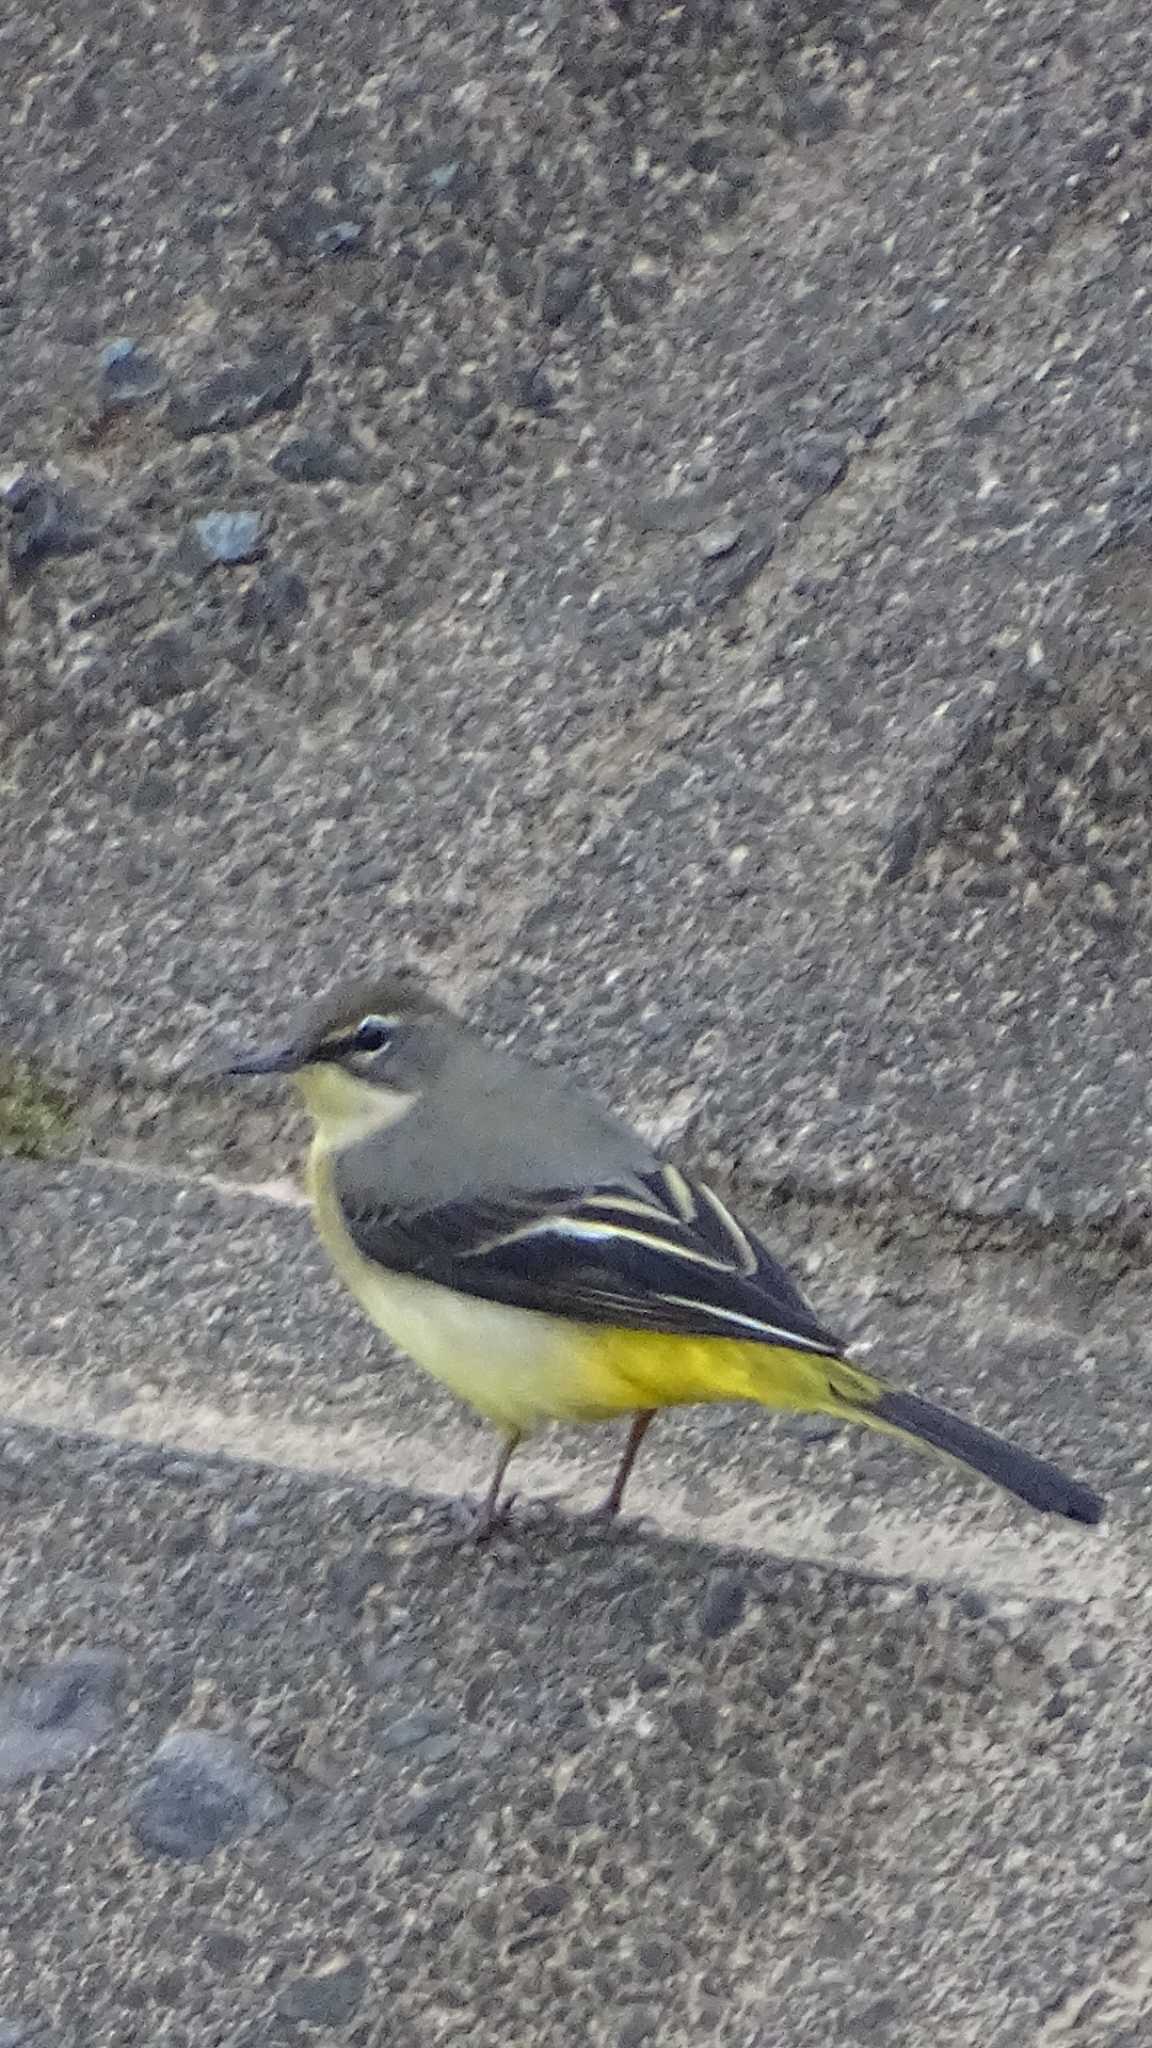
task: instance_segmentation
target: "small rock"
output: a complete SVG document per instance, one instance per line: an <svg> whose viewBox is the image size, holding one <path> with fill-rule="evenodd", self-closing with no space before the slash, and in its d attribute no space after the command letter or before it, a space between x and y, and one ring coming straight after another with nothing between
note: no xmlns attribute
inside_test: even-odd
<svg viewBox="0 0 1152 2048"><path fill-rule="evenodd" d="M202 1938L202 1952L205 1960L211 1968L226 1976L238 1975L246 1963L248 1952L248 1942L228 1928L209 1924Z"/></svg>
<svg viewBox="0 0 1152 2048"><path fill-rule="evenodd" d="M747 1597L747 1582L736 1573L723 1572L715 1574L709 1585L700 1611L700 1631L707 1639L716 1639L731 1631L739 1622L743 1614Z"/></svg>
<svg viewBox="0 0 1152 2048"><path fill-rule="evenodd" d="M222 66L218 77L217 94L222 104L230 106L241 105L270 91L278 82L276 73L267 57L237 58Z"/></svg>
<svg viewBox="0 0 1152 2048"><path fill-rule="evenodd" d="M240 606L239 623L244 630L261 633L275 633L288 627L307 612L309 602L307 585L299 575L280 567L273 567L255 579L245 593Z"/></svg>
<svg viewBox="0 0 1152 2048"><path fill-rule="evenodd" d="M561 1913L569 1903L570 1895L569 1888L561 1882L551 1882L538 1885L527 1892L523 1900L524 1911L531 1918L547 1918L554 1917Z"/></svg>
<svg viewBox="0 0 1152 2048"><path fill-rule="evenodd" d="M204 680L204 667L199 648L186 634L168 628L155 634L140 649L133 675L135 699L140 705L157 706L197 687Z"/></svg>
<svg viewBox="0 0 1152 2048"><path fill-rule="evenodd" d="M422 1756L427 1757L428 1749L434 1746L436 1753L435 1760L440 1760L459 1746L459 1736L453 1725L454 1717L446 1712L432 1709L418 1709L397 1718L382 1730L377 1747L381 1753L420 1748Z"/></svg>
<svg viewBox="0 0 1152 2048"><path fill-rule="evenodd" d="M130 338L121 338L110 343L102 350L100 358L100 397L106 412L150 401L162 393L167 385L166 372L156 356L140 348Z"/></svg>
<svg viewBox="0 0 1152 2048"><path fill-rule="evenodd" d="M832 1417L816 1415L803 1415L784 1419L782 1427L785 1434L803 1443L818 1443L832 1440L841 1433L842 1425Z"/></svg>
<svg viewBox="0 0 1152 2048"><path fill-rule="evenodd" d="M830 491L843 479L848 467L848 458L842 444L828 437L814 434L801 444L789 465L793 480L812 495L821 495Z"/></svg>
<svg viewBox="0 0 1152 2048"><path fill-rule="evenodd" d="M360 1957L340 1957L326 1968L312 1975L291 1979L283 1987L276 1998L276 2008L282 2018L314 2026L344 2025L353 2018L361 2004L368 1980L367 1966Z"/></svg>
<svg viewBox="0 0 1152 2048"><path fill-rule="evenodd" d="M38 2020L0 2019L0 2048L49 2048L45 2022Z"/></svg>
<svg viewBox="0 0 1152 2048"><path fill-rule="evenodd" d="M0 1784L13 1784L26 1777L62 1769L89 1755L117 1724L119 1700L126 1674L126 1660L116 1652L79 1652L34 1670L24 1679L0 1690Z"/></svg>
<svg viewBox="0 0 1152 2048"><path fill-rule="evenodd" d="M227 368L191 391L173 393L165 420L176 437L187 440L206 433L240 430L275 412L290 410L299 402L312 370L312 359L307 350L289 345L265 349L248 364Z"/></svg>
<svg viewBox="0 0 1152 2048"><path fill-rule="evenodd" d="M529 410L545 417L555 413L557 405L556 391L551 380L542 366L538 365L530 369L519 372L513 380L511 396L512 403L520 409Z"/></svg>
<svg viewBox="0 0 1152 2048"><path fill-rule="evenodd" d="M354 480L362 469L355 449L333 437L319 434L304 434L282 445L272 459L272 466L280 476L293 483L317 484L336 479Z"/></svg>
<svg viewBox="0 0 1152 2048"><path fill-rule="evenodd" d="M258 513L249 511L232 512L214 511L194 521L195 530L205 557L220 564L233 565L253 560L263 553L262 519Z"/></svg>
<svg viewBox="0 0 1152 2048"><path fill-rule="evenodd" d="M729 153L729 147L722 134L706 133L698 136L689 144L686 153L686 160L690 168L699 173L707 173L717 170Z"/></svg>
<svg viewBox="0 0 1152 2048"><path fill-rule="evenodd" d="M368 231L364 222L338 215L333 209L310 197L278 208L265 216L261 224L264 235L285 259L298 262L349 255L361 252Z"/></svg>
<svg viewBox="0 0 1152 2048"><path fill-rule="evenodd" d="M587 265L576 263L558 266L545 283L540 306L540 316L546 326L557 327L568 321L588 291L592 281L592 274Z"/></svg>
<svg viewBox="0 0 1152 2048"><path fill-rule="evenodd" d="M84 520L71 496L55 482L29 473L17 478L4 493L9 525L8 553L12 569L18 578L28 573L41 561L50 556L70 556L89 550L95 543L95 535Z"/></svg>
<svg viewBox="0 0 1152 2048"><path fill-rule="evenodd" d="M134 1794L130 1810L135 1835L145 1851L201 1861L220 1846L282 1819L289 1807L269 1774L238 1741L206 1730L178 1730L167 1736L154 1753L147 1778Z"/></svg>
<svg viewBox="0 0 1152 2048"><path fill-rule="evenodd" d="M677 1732L690 1747L697 1748L710 1747L715 1739L716 1710L710 1702L700 1697L683 1697L672 1701L670 1708L671 1720Z"/></svg>
<svg viewBox="0 0 1152 2048"><path fill-rule="evenodd" d="M699 548L705 560L719 559L732 553L738 545L743 535L743 528L735 522L719 522L706 528L699 536Z"/></svg>
<svg viewBox="0 0 1152 2048"><path fill-rule="evenodd" d="M678 491L662 496L643 497L636 501L633 511L634 522L643 532L667 532L682 535L701 535L701 545L708 531L715 531L729 522L717 522L716 515L720 508L716 488L703 487Z"/></svg>

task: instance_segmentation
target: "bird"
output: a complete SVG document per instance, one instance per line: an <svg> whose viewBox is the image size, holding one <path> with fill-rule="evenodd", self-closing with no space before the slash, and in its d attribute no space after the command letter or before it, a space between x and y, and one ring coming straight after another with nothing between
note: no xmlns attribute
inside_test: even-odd
<svg viewBox="0 0 1152 2048"><path fill-rule="evenodd" d="M631 1424L609 1493L592 1514L605 1522L618 1516L641 1444L657 1412L682 1405L737 1401L865 1425L980 1475L1039 1511L1094 1526L1105 1511L1101 1497L1052 1463L855 1364L757 1235L705 1181L665 1156L564 1073L493 1045L439 1000L419 974L403 968L346 981L297 1011L276 1043L230 1057L229 1076L292 1075L314 1124L306 1176L317 1233L339 1275L384 1336L499 1430L502 1442L490 1484L469 1525L477 1543L507 1525L514 1496L503 1493L511 1458L525 1437L547 1422L594 1422L627 1417Z"/></svg>

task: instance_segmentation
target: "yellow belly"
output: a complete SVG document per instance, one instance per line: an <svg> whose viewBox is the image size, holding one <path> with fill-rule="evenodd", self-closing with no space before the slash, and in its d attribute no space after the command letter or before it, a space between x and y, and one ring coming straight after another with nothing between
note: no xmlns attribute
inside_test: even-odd
<svg viewBox="0 0 1152 2048"><path fill-rule="evenodd" d="M317 1146L310 1161L310 1183L317 1230L342 1278L373 1321L395 1345L482 1415L506 1430L527 1433L545 1421L595 1421L646 1408L746 1399L781 1408L807 1410L843 1405L829 1398L828 1361L791 1350L728 1339L698 1338L581 1323L463 1295L433 1282L387 1271L360 1255L340 1220L325 1152Z"/></svg>

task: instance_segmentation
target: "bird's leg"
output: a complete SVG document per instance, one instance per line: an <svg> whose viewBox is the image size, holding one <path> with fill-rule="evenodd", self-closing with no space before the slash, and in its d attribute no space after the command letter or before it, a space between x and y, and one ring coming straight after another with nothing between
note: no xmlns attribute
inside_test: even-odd
<svg viewBox="0 0 1152 2048"><path fill-rule="evenodd" d="M521 1433L513 1431L504 1440L488 1490L477 1512L471 1534L472 1541L478 1544L486 1541L501 1527L507 1524L514 1494L501 1499L503 1484L510 1462L521 1441Z"/></svg>
<svg viewBox="0 0 1152 2048"><path fill-rule="evenodd" d="M620 1511L625 1490L643 1440L655 1416L655 1410L640 1410L634 1415L626 1444L609 1491L602 1502L588 1513L588 1520L609 1521L616 1519Z"/></svg>

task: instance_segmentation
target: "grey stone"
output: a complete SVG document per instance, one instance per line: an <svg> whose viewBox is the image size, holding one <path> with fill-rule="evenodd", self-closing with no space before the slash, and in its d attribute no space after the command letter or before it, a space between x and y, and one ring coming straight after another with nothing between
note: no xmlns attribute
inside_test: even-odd
<svg viewBox="0 0 1152 2048"><path fill-rule="evenodd" d="M31 1776L61 1771L91 1755L118 1725L120 1700L126 1677L126 1659L116 1652L79 1652L38 1668L0 1691L0 1784L12 1784Z"/></svg>
<svg viewBox="0 0 1152 2048"><path fill-rule="evenodd" d="M362 468L357 451L333 436L314 433L296 437L280 446L272 460L272 467L289 482L317 484L334 479L355 476Z"/></svg>
<svg viewBox="0 0 1152 2048"><path fill-rule="evenodd" d="M285 1817L289 1805L271 1777L238 1741L207 1730L183 1729L170 1733L155 1751L147 1776L132 1796L130 1811L133 1829L142 1847L150 1853L198 1861L252 1831L266 1827Z"/></svg>
<svg viewBox="0 0 1152 2048"><path fill-rule="evenodd" d="M152 401L162 395L167 385L167 374L158 357L141 347L131 338L121 338L106 345L101 352L99 390L102 405L110 411Z"/></svg>
<svg viewBox="0 0 1152 2048"><path fill-rule="evenodd" d="M283 2018L313 2026L335 2026L347 2024L359 2010L368 1984L368 1970L360 1957L342 1958L325 1970L289 1980L276 1995L276 2009Z"/></svg>
<svg viewBox="0 0 1152 2048"><path fill-rule="evenodd" d="M215 510L194 521L196 535L206 557L220 564L233 565L253 560L263 553L266 545L261 516L258 512Z"/></svg>
<svg viewBox="0 0 1152 2048"><path fill-rule="evenodd" d="M307 583L295 572L279 566L273 566L254 579L244 594L239 611L239 623L244 630L255 633L276 635L289 629L307 613L309 604Z"/></svg>
<svg viewBox="0 0 1152 2048"><path fill-rule="evenodd" d="M738 545L742 537L742 528L737 522L721 522L706 528L699 536L699 548L703 557L710 561L730 555Z"/></svg>
<svg viewBox="0 0 1152 2048"><path fill-rule="evenodd" d="M224 369L200 385L174 393L166 416L169 429L180 439L190 439L206 433L244 430L270 414L293 409L299 402L312 371L312 360L308 349L292 345L265 349L249 363Z"/></svg>
<svg viewBox="0 0 1152 2048"><path fill-rule="evenodd" d="M73 495L53 479L27 473L8 486L3 496L8 518L8 558L16 578L22 578L48 557L80 555L95 545L96 535Z"/></svg>
<svg viewBox="0 0 1152 2048"><path fill-rule="evenodd" d="M274 210L264 217L262 224L263 233L283 257L296 262L365 253L363 247L366 235L366 223L344 217L335 209L309 196Z"/></svg>
<svg viewBox="0 0 1152 2048"><path fill-rule="evenodd" d="M740 1575L732 1573L718 1573L709 1586L700 1614L701 1634L710 1639L716 1639L728 1633L739 1624L744 1611L747 1595L746 1581Z"/></svg>

